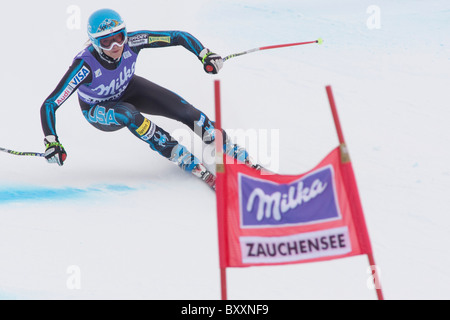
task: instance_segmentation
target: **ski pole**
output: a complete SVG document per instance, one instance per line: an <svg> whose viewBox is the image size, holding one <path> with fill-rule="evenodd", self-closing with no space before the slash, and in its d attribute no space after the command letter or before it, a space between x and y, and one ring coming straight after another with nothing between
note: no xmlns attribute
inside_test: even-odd
<svg viewBox="0 0 450 320"><path fill-rule="evenodd" d="M324 42L323 41L320 37L318 40L305 42L295 43L276 45L266 46L252 49L239 53L229 55L224 58L223 59L224 62L232 58L259 51L287 47L303 45L317 43L317 44L321 44Z"/></svg>
<svg viewBox="0 0 450 320"><path fill-rule="evenodd" d="M0 151L14 155L21 156L41 157L45 157L45 154L41 153L31 152L22 152L14 151L9 149L1 148L0 146Z"/></svg>

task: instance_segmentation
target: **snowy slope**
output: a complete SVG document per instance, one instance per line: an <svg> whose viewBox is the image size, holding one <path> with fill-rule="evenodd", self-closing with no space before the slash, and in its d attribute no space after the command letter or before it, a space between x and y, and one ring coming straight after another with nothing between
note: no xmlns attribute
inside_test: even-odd
<svg viewBox="0 0 450 320"><path fill-rule="evenodd" d="M145 29L162 30L179 29L191 32L212 50L225 55L264 45L313 40L323 37L325 44L260 52L228 61L219 76L206 75L196 58L181 48L150 50L141 53L136 72L174 91L214 118L213 79L222 80L224 128L278 132L280 138L269 141L276 148L267 166L280 173L302 173L312 168L338 144L324 88L332 84L357 178L376 261L381 269L382 283L386 299L450 299L450 273L446 267L450 262L448 251L450 169L446 166L450 161L450 139L448 97L450 66L450 4L445 0L377 1L381 20L380 29L368 29L370 1L225 0L119 1L79 1L82 28L71 30L65 25L70 16L67 9L73 2L59 1L44 13L36 2L9 3L5 17L9 48L0 53L4 62L0 82L3 92L3 106L0 110L0 146L27 151L42 151L39 109L86 40L85 25L91 11L107 6L121 12L130 30ZM220 299L215 203L214 194L199 181L181 172L127 132L103 133L91 127L83 118L75 98L71 98L57 113L57 130L70 158L62 169L36 159L0 155L0 299L99 299ZM229 298L234 299L375 299L374 291L368 289L368 262L364 256L330 262L278 267L267 267L229 270ZM153 116L154 121L175 134L186 134L181 124ZM70 290L68 286L73 270L81 271L81 289ZM18 21L33 21L32 31L29 24ZM37 20L34 12L42 12Z"/></svg>

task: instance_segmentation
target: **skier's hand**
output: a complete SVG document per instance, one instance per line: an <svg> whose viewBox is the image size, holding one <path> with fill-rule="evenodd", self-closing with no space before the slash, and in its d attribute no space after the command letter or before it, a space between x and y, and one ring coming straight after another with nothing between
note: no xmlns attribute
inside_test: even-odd
<svg viewBox="0 0 450 320"><path fill-rule="evenodd" d="M223 58L219 55L212 52L208 49L204 49L200 54L199 57L202 62L203 63L205 72L206 72L210 74L218 74L218 73L223 66Z"/></svg>
<svg viewBox="0 0 450 320"><path fill-rule="evenodd" d="M49 163L56 163L60 166L63 166L64 162L67 158L67 154L62 145L58 140L59 139L55 136L52 135L45 137L44 142L46 147L45 156L45 157Z"/></svg>

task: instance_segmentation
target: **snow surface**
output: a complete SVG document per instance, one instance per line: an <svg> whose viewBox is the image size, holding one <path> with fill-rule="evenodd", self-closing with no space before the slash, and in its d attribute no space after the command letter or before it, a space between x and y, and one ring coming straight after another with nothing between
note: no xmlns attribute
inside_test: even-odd
<svg viewBox="0 0 450 320"><path fill-rule="evenodd" d="M90 12L103 7L111 7L121 12L130 29L184 30L193 34L214 51L226 55L265 45L324 39L323 46L313 45L259 52L227 61L219 76L207 76L195 57L181 47L143 51L137 66L137 73L174 91L214 118L213 79L222 80L224 128L278 132L280 139L270 140L277 150L268 166L280 173L300 173L310 170L338 144L325 91L325 85L332 85L359 187L368 227L386 299L450 299L449 244L450 214L450 138L448 94L450 67L450 4L448 0L368 1L233 0L65 1L54 2L43 11L41 2L27 1L8 2L3 19L9 47L0 53L3 62L0 84L3 89L0 134L0 146L25 151L43 151L39 112L40 105L54 88L86 40L85 25ZM22 158L0 153L0 299L220 299L215 196L207 187L159 156L125 130L114 133L102 133L84 121L74 96L57 112L57 130L69 156L64 167L51 166L41 159ZM375 291L368 288L369 275L367 257L362 256L328 262L228 270L229 299L376 299ZM82 28L71 30L67 26L69 5L79 6ZM182 125L163 118L151 117L156 123L170 131L180 133ZM371 4L380 9L380 28L370 29L367 23L373 13ZM80 289L70 289L74 270L80 271Z"/></svg>

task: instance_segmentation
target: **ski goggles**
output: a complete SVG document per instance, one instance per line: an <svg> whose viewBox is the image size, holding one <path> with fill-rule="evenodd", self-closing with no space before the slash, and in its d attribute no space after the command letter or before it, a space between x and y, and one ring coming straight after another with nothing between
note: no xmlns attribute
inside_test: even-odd
<svg viewBox="0 0 450 320"><path fill-rule="evenodd" d="M96 41L98 46L102 49L108 51L112 50L113 46L116 45L120 47L122 47L125 43L127 38L126 29L122 29L112 34L102 37L97 38Z"/></svg>

